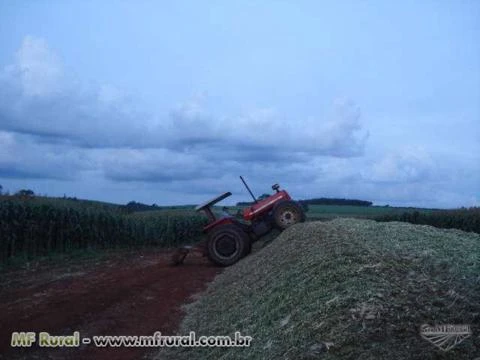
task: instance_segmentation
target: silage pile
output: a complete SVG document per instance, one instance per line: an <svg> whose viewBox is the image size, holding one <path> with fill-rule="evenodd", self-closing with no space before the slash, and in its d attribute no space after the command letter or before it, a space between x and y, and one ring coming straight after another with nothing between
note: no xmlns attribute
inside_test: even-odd
<svg viewBox="0 0 480 360"><path fill-rule="evenodd" d="M472 359L480 355L480 235L456 230L446 230L425 226L402 223L379 223L369 220L337 219L329 222L313 222L296 225L287 230L269 245L229 268L215 280L197 301L187 306L187 315L181 326L180 334L187 334L193 330L199 335L232 335L236 331L254 337L251 348L190 348L161 350L158 359L335 359L454 359ZM421 324L470 324L474 334L446 354L419 336Z"/></svg>

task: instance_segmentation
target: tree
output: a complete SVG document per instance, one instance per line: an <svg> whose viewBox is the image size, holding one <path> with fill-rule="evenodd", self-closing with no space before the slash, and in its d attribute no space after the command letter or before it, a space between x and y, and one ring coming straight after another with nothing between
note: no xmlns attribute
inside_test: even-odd
<svg viewBox="0 0 480 360"><path fill-rule="evenodd" d="M14 195L28 197L33 197L35 194L32 190L28 189L21 189Z"/></svg>

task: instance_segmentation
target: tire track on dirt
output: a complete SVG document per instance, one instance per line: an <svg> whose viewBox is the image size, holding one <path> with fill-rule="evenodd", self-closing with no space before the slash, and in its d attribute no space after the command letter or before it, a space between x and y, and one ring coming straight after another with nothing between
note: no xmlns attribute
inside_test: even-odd
<svg viewBox="0 0 480 360"><path fill-rule="evenodd" d="M113 358L123 360L140 358L153 349L141 348L96 348L91 344L72 349L52 349L40 348L35 345L30 349L10 348L11 332L16 331L46 331L53 335L68 335L80 330L80 336L105 335L151 335L157 330L166 335L174 334L183 316L181 305L189 301L192 295L205 289L207 284L222 270L210 264L205 258L189 258L183 266L173 267L169 266L169 254L162 253L137 256L133 259L124 259L116 264L100 265L80 275L47 283L43 286L31 286L27 289L18 288L6 289L0 297L0 358L11 359L30 358L53 359L108 359ZM21 300L15 295L21 295Z"/></svg>

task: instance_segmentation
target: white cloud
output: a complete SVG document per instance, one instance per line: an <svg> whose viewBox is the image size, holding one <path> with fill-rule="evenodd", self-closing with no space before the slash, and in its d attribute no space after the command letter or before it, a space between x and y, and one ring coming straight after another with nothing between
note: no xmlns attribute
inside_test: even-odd
<svg viewBox="0 0 480 360"><path fill-rule="evenodd" d="M16 55L17 63L8 69L19 76L22 86L25 96L47 96L59 91L60 84L62 76L62 65L57 55L49 49L48 45L44 39L34 37L30 36L26 36L23 41L21 46Z"/></svg>
<svg viewBox="0 0 480 360"><path fill-rule="evenodd" d="M435 162L423 147L407 147L386 155L375 162L371 167L369 171L364 171L363 175L365 179L375 182L390 182L403 183L429 180L436 169Z"/></svg>
<svg viewBox="0 0 480 360"><path fill-rule="evenodd" d="M83 153L79 152L75 149L67 146L36 143L30 136L0 131L0 177L11 178L38 178L61 179L71 179L90 167L90 163Z"/></svg>
<svg viewBox="0 0 480 360"><path fill-rule="evenodd" d="M214 176L214 164L210 164L206 160L195 154L188 154L175 152L167 149L101 149L89 151L89 155L96 160L99 168L103 169L105 176L111 180L128 181L167 182L171 181L191 179L195 177L209 177Z"/></svg>
<svg viewBox="0 0 480 360"><path fill-rule="evenodd" d="M98 91L98 98L100 102L106 105L117 105L121 102L120 101L124 99L124 95L121 90L114 86L110 84L103 84L105 85L101 85Z"/></svg>
<svg viewBox="0 0 480 360"><path fill-rule="evenodd" d="M276 107L251 108L240 114L216 114L208 105L207 93L200 93L161 114L151 115L147 111L139 112L135 101L123 91L110 84L95 87L80 87L78 82L63 73L61 59L49 49L47 41L29 36L25 38L17 55L16 62L0 71L0 179L75 179L92 176L101 177L102 186L125 190L124 184L132 190L141 188L146 199L156 183L161 183L162 196L170 192L196 198L203 194L232 190L237 192L237 201L247 198L237 175L246 175L258 194L268 191L272 183L278 182L298 197L349 197L394 204L424 205L435 204L442 206L478 203L478 171L473 171L472 163L479 159L437 158L419 146L404 147L385 154L369 154L368 158L362 157L369 134L362 124L360 109L350 100L341 98L334 101L331 108L319 115L302 118L289 118ZM452 189L452 184L458 185L458 189Z"/></svg>
<svg viewBox="0 0 480 360"><path fill-rule="evenodd" d="M275 108L260 108L238 115L233 114L219 115L208 111L205 106L206 93L200 93L172 110L156 116L139 112L125 94L115 86L106 84L86 92L75 81L64 76L58 56L50 50L45 40L28 36L24 40L18 54L16 63L6 68L0 79L1 90L0 111L3 120L0 124L0 130L23 132L45 137L44 141L68 141L76 146L99 147L165 148L181 152L200 146L203 156L208 156L208 149L213 148L218 159L219 150L227 149L228 159L238 153L238 159L245 158L241 151L246 150L254 159L255 153L261 158L265 158L265 152L276 153L307 153L311 155L327 155L343 157L362 155L367 133L362 128L359 109L351 102L345 101L334 103L334 115L307 119L288 119ZM228 153L228 148L236 150Z"/></svg>
<svg viewBox="0 0 480 360"><path fill-rule="evenodd" d="M171 124L169 130L175 135L174 146L184 146L191 147L193 143L205 143L215 145L219 143L229 146L239 146L246 150L250 148L281 153L304 152L314 156L321 155L348 157L362 155L366 141L369 133L362 128L359 111L352 101L334 102L334 113L331 117L325 118L288 119L275 108L257 108L238 116L216 116L208 113L200 102L190 101L183 106L178 107L173 114L174 120Z"/></svg>

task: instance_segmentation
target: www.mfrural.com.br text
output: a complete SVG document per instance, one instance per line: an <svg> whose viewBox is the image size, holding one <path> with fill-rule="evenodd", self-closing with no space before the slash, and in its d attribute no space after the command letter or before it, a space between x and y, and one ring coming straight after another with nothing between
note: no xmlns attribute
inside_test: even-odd
<svg viewBox="0 0 480 360"><path fill-rule="evenodd" d="M92 345L96 347L249 347L253 338L249 336L244 336L239 332L235 332L234 337L226 336L197 336L195 332L191 331L188 335L162 335L160 331L156 331L153 335L139 336L133 335L119 335L93 336L89 337L85 336L81 336L79 331L75 331L72 335L52 335L47 332L13 332L11 338L11 347L31 347L33 346L55 348L56 347L79 347L82 345Z"/></svg>

